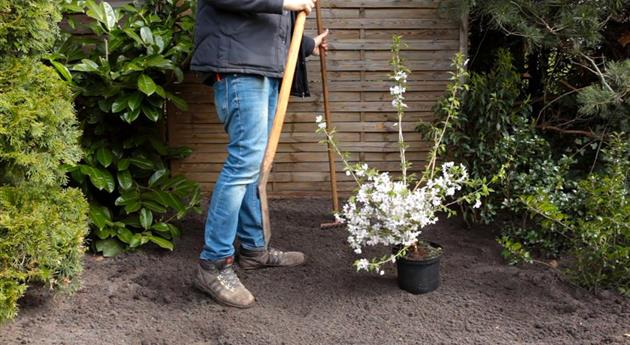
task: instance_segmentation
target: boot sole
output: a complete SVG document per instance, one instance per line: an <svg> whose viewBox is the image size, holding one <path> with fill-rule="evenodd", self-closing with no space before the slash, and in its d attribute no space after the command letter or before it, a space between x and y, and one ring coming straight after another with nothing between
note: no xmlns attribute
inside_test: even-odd
<svg viewBox="0 0 630 345"><path fill-rule="evenodd" d="M243 305L231 303L229 301L225 301L220 299L211 292L211 290L207 289L202 285L200 283L199 284L195 278L193 281L193 286L198 290L209 296L217 303L226 306L233 307L241 309L246 309L250 308L254 306L255 302L250 303L252 304L247 305Z"/></svg>
<svg viewBox="0 0 630 345"><path fill-rule="evenodd" d="M238 268L243 270L250 271L251 271L259 269L272 268L284 268L295 267L303 265L306 263L306 257L303 262L290 265L263 265L259 266L245 267L240 264L239 262L238 267Z"/></svg>

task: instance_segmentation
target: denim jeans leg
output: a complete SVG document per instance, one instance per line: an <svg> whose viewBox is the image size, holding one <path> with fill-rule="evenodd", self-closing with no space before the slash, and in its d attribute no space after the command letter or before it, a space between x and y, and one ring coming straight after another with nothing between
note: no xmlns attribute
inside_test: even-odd
<svg viewBox="0 0 630 345"><path fill-rule="evenodd" d="M237 234L241 246L247 249L254 250L264 248L265 244L264 234L262 224L261 205L258 192L258 181L247 186L247 190L239 214L239 221L237 229ZM265 145L266 146L268 135L271 129L273 120L275 114L278 91L279 79L271 78L265 78L266 83L265 87L268 91L267 122Z"/></svg>
<svg viewBox="0 0 630 345"><path fill-rule="evenodd" d="M218 117L223 123L229 138L229 143L227 147L228 155L214 188L205 226L205 244L200 255L201 259L216 260L234 255L233 243L236 236L240 210L243 204L249 186L255 184L258 180L260 168L266 146L268 134L268 97L269 87L268 78L248 75L230 74L214 84L215 101Z"/></svg>

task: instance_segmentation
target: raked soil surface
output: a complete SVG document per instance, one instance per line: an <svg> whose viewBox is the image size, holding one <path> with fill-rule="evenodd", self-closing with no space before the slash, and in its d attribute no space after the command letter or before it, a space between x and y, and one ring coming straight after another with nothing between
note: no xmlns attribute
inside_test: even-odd
<svg viewBox="0 0 630 345"><path fill-rule="evenodd" d="M354 255L345 243L345 229L320 230L319 223L332 221L327 211L328 201L312 200L272 200L273 245L281 249L300 249L308 255L308 263L301 267L238 272L244 283L258 299L254 308L243 310L220 306L190 286L203 235L203 216L193 216L181 223L185 232L172 253L153 248L108 259L86 255L82 287L75 295L52 297L44 288L33 289L21 302L21 311L16 320L0 327L0 344L288 344L363 344L630 344L630 300L612 292L589 293L563 282L558 273L544 266L511 267L505 264L491 229L465 229L457 219L443 221L427 230L425 237L443 244L445 254L441 263L442 285L437 291L424 295L412 295L397 288L395 268L389 267L384 276L355 272L351 266Z"/></svg>

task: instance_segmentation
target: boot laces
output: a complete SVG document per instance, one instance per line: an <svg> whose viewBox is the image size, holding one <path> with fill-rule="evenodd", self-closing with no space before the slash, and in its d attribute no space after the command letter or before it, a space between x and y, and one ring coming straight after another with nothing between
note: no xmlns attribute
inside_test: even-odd
<svg viewBox="0 0 630 345"><path fill-rule="evenodd" d="M231 290L235 289L241 285L241 283L232 266L227 266L221 270L218 276L219 281L227 288Z"/></svg>

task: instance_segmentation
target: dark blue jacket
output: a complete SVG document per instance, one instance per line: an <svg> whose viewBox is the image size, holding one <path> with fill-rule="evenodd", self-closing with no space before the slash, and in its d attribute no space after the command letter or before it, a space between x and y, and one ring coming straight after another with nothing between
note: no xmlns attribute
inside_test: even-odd
<svg viewBox="0 0 630 345"><path fill-rule="evenodd" d="M212 75L216 73L237 73L252 74L278 78L283 77L285 64L291 37L293 22L295 17L293 13L282 9L283 0L199 0L197 9L195 35L195 46L190 69ZM314 49L315 44L312 38L304 36L294 79L292 94L308 96L308 88L305 59Z"/></svg>

